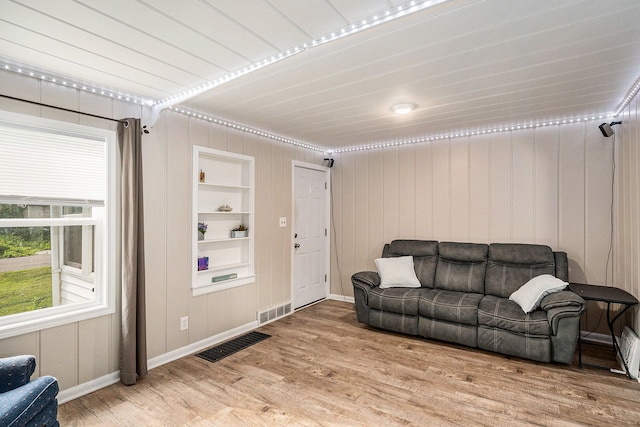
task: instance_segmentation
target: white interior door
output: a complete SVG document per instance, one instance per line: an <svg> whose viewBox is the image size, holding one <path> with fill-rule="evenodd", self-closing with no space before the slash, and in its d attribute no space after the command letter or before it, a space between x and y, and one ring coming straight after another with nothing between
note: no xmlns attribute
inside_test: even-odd
<svg viewBox="0 0 640 427"><path fill-rule="evenodd" d="M293 237L294 250L293 271L293 303L295 309L327 297L328 281L328 214L328 193L326 171L294 165L294 199L295 211Z"/></svg>

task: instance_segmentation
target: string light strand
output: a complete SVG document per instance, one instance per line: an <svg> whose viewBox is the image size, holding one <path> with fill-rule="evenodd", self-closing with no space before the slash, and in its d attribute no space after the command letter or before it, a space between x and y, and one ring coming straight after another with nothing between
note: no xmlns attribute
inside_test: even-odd
<svg viewBox="0 0 640 427"><path fill-rule="evenodd" d="M183 108L172 106L169 110L195 118L226 127L248 133L285 143L298 147L324 153L328 151L326 148L298 141L247 126L239 124L226 120L214 117L209 115L188 110Z"/></svg>
<svg viewBox="0 0 640 427"><path fill-rule="evenodd" d="M141 97L136 95L126 94L117 90L105 88L101 88L95 85L88 84L60 77L55 76L49 73L45 73L19 66L6 63L0 65L3 70L26 76L46 82L81 90L86 92L140 105L149 106L153 105L155 101L150 99Z"/></svg>
<svg viewBox="0 0 640 427"><path fill-rule="evenodd" d="M427 136L404 140L373 143L329 150L328 153L344 153L371 150L382 149L413 144L427 143L456 138L493 134L545 127L584 122L594 120L611 119L614 115L610 113L601 114L570 118L531 122L524 124L515 124L504 126L489 127L484 129L479 129L441 133L437 135Z"/></svg>

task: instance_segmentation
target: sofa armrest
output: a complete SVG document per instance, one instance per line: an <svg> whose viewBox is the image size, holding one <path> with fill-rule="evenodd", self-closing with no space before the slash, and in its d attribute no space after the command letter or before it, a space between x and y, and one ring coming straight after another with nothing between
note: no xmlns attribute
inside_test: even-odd
<svg viewBox="0 0 640 427"><path fill-rule="evenodd" d="M351 278L352 283L354 287L354 298L359 294L355 291L359 289L362 296L362 301L360 301L363 305L368 305L368 299L369 291L373 288L380 286L380 278L377 272L369 271L362 271L354 274Z"/></svg>
<svg viewBox="0 0 640 427"><path fill-rule="evenodd" d="M540 304L541 309L548 311L553 308L568 306L576 307L580 307L579 314L583 311L585 307L585 302L583 298L573 292L569 291L562 291L554 293L548 295L543 298Z"/></svg>
<svg viewBox="0 0 640 427"><path fill-rule="evenodd" d="M0 359L0 394L24 385L28 383L32 374L34 373L36 365L36 361L34 356L26 355L21 356L14 356Z"/></svg>
<svg viewBox="0 0 640 427"><path fill-rule="evenodd" d="M563 291L547 295L541 302L541 309L547 311L547 319L552 329L552 332L555 336L557 333L559 321L564 318L571 317L578 317L585 309L585 302L580 296L570 291Z"/></svg>
<svg viewBox="0 0 640 427"><path fill-rule="evenodd" d="M59 391L59 386L56 378L49 376L44 376L35 379L22 386L1 394L0 401L0 425L23 426L51 426L56 425L57 411L57 395Z"/></svg>
<svg viewBox="0 0 640 427"><path fill-rule="evenodd" d="M377 287L380 285L380 278L377 272L369 271L359 272L354 274L351 279L354 286L358 284L366 286L370 288Z"/></svg>

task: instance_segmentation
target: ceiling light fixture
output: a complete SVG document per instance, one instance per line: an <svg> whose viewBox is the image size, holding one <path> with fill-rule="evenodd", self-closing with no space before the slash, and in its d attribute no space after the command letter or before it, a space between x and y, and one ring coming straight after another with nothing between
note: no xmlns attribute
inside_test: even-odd
<svg viewBox="0 0 640 427"><path fill-rule="evenodd" d="M391 107L394 112L399 115L402 115L407 114L414 110L416 107L416 105L411 103L400 103L402 104L397 104Z"/></svg>

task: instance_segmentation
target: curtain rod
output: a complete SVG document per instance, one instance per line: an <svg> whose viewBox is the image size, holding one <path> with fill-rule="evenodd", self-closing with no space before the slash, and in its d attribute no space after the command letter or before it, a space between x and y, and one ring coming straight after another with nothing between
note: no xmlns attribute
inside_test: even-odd
<svg viewBox="0 0 640 427"><path fill-rule="evenodd" d="M2 94L0 94L0 97L23 102L30 103L35 105L47 107L64 111L83 115L101 119L112 121L120 123L127 124L127 121L123 120L115 119L98 115L96 115L84 112L73 110L61 107L55 106L33 101L28 100L14 97Z"/></svg>

